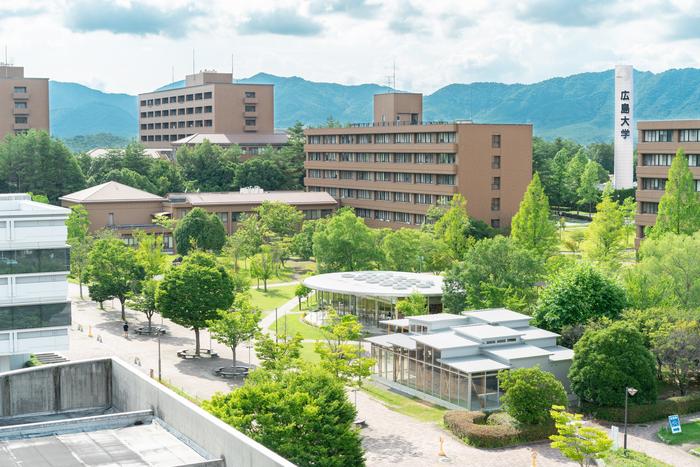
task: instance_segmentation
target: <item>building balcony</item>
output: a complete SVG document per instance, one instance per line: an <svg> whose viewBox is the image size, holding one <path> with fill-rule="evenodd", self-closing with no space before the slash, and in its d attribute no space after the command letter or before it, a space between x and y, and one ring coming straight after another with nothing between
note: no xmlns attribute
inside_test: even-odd
<svg viewBox="0 0 700 467"><path fill-rule="evenodd" d="M656 214L647 214L637 213L635 216L635 222L639 227L639 225L646 226L654 225L656 222Z"/></svg>
<svg viewBox="0 0 700 467"><path fill-rule="evenodd" d="M306 169L334 170L361 171L392 172L393 173L420 173L443 174L457 174L457 164L427 164L413 163L355 162L321 161L307 161L303 164Z"/></svg>
<svg viewBox="0 0 700 467"><path fill-rule="evenodd" d="M245 116L243 117L257 117L258 115L257 111L244 111L243 115Z"/></svg>
<svg viewBox="0 0 700 467"><path fill-rule="evenodd" d="M244 131L247 132L256 132L257 130L257 125L244 125Z"/></svg>
<svg viewBox="0 0 700 467"><path fill-rule="evenodd" d="M16 130L29 130L30 128L30 127L29 123L14 123L13 125L13 129Z"/></svg>
<svg viewBox="0 0 700 467"><path fill-rule="evenodd" d="M14 108L13 111L13 115L27 115L30 113L30 109L28 107L26 108Z"/></svg>
<svg viewBox="0 0 700 467"><path fill-rule="evenodd" d="M14 99L23 100L29 99L30 96L28 92L13 92L12 94L12 98Z"/></svg>
<svg viewBox="0 0 700 467"><path fill-rule="evenodd" d="M643 190L637 189L635 196L636 201L641 202L643 201L648 202L659 202L661 198L665 192L664 190Z"/></svg>
<svg viewBox="0 0 700 467"><path fill-rule="evenodd" d="M246 104L256 104L258 103L258 99L255 97L244 97L243 101L245 105Z"/></svg>
<svg viewBox="0 0 700 467"><path fill-rule="evenodd" d="M442 195L451 195L458 192L457 186L453 185L424 184L416 183L381 182L364 180L344 179L337 178L333 179L329 178L314 178L304 177L304 186L314 186L327 187L346 188L364 190L386 191L412 193Z"/></svg>
<svg viewBox="0 0 700 467"><path fill-rule="evenodd" d="M307 143L304 147L304 152L365 152L388 153L457 153L457 143L401 143L379 144L372 143L366 144L311 144Z"/></svg>

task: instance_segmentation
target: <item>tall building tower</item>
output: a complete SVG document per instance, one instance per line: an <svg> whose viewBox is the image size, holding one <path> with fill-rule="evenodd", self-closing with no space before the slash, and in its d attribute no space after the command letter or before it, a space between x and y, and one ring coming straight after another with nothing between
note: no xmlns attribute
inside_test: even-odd
<svg viewBox="0 0 700 467"><path fill-rule="evenodd" d="M24 78L24 68L0 62L0 138L4 138L8 134L16 134L32 129L41 129L49 131L49 97L48 78Z"/></svg>
<svg viewBox="0 0 700 467"><path fill-rule="evenodd" d="M633 116L634 104L633 66L628 65L616 65L615 70L615 101L614 170L614 188L619 189L633 188L633 148L634 120Z"/></svg>
<svg viewBox="0 0 700 467"><path fill-rule="evenodd" d="M71 321L71 305L68 299L67 277L69 272L69 255L65 222L70 213L69 209L31 201L29 194L0 194L0 372L21 367L32 353L68 350L68 332Z"/></svg>

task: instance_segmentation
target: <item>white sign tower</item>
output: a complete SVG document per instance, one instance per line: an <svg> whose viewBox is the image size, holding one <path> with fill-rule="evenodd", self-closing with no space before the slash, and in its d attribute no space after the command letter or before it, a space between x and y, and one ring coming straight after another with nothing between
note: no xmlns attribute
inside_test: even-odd
<svg viewBox="0 0 700 467"><path fill-rule="evenodd" d="M629 65L616 65L615 70L615 125L614 148L614 188L619 189L633 188L633 136L634 132L633 105L634 98L633 67Z"/></svg>

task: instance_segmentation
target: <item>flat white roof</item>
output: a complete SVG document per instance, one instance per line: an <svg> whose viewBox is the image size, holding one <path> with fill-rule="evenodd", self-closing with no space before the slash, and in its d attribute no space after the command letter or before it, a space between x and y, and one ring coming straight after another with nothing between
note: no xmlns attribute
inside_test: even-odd
<svg viewBox="0 0 700 467"><path fill-rule="evenodd" d="M411 335L412 339L433 348L441 350L454 348L477 347L481 344L480 343L455 334L452 330L444 332L440 332L431 334L417 335Z"/></svg>
<svg viewBox="0 0 700 467"><path fill-rule="evenodd" d="M485 324L473 325L461 326L453 328L455 332L461 335L479 340L495 339L521 336L523 332L519 330L515 330L504 326Z"/></svg>
<svg viewBox="0 0 700 467"><path fill-rule="evenodd" d="M487 309L464 312L461 314L489 323L505 323L514 321L531 320L530 316L503 308L496 308L492 309Z"/></svg>
<svg viewBox="0 0 700 467"><path fill-rule="evenodd" d="M501 370L510 368L510 366L486 357L478 355L480 356L474 356L457 358L439 359L440 362L456 370L466 373L472 373Z"/></svg>
<svg viewBox="0 0 700 467"><path fill-rule="evenodd" d="M412 338L405 334L398 333L394 334L391 334L369 337L364 340L384 347L395 346L401 347L410 350L416 350L416 342Z"/></svg>
<svg viewBox="0 0 700 467"><path fill-rule="evenodd" d="M454 314L446 313L435 313L437 314L432 314L413 316L409 316L407 319L410 321L414 321L424 323L431 323L445 321L451 321L460 320L469 321L463 316Z"/></svg>
<svg viewBox="0 0 700 467"><path fill-rule="evenodd" d="M574 356L574 350L560 346L554 346L552 347L548 347L544 349L553 353L549 357L550 361L562 361L573 360Z"/></svg>
<svg viewBox="0 0 700 467"><path fill-rule="evenodd" d="M541 339L546 338L559 337L559 334L532 326L518 330L523 332L522 339L524 340Z"/></svg>
<svg viewBox="0 0 700 467"><path fill-rule="evenodd" d="M402 318L400 319L399 319L380 320L379 323L385 325L398 327L407 328L409 325L409 320L406 318Z"/></svg>
<svg viewBox="0 0 700 467"><path fill-rule="evenodd" d="M359 271L357 272L341 272L316 275L304 279L303 284L311 289L359 296L394 297L405 297L416 291L426 296L441 296L443 280L441 276L437 276L432 274L388 271Z"/></svg>
<svg viewBox="0 0 700 467"><path fill-rule="evenodd" d="M542 356L548 356L554 353L550 350L545 349L527 344L515 344L511 345L508 345L492 347L485 347L481 349L482 352L491 355L510 361L524 358L528 358Z"/></svg>

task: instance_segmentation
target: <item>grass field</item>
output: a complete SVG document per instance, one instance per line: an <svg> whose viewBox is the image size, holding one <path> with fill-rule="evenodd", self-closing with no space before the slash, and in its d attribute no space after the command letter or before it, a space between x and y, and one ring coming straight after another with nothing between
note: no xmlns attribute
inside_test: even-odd
<svg viewBox="0 0 700 467"><path fill-rule="evenodd" d="M302 321L302 314L291 314L279 318L277 321L277 329L279 334L285 334L285 325L286 327L286 334L290 336L300 333L303 339L308 339L317 340L324 339L325 337L321 330L317 327L308 324ZM275 322L268 328L274 332L275 328Z"/></svg>
<svg viewBox="0 0 700 467"><path fill-rule="evenodd" d="M662 426L658 433L658 436L665 444L676 445L688 443L695 443L700 444L700 420L681 424L682 432L678 434L672 434L667 426Z"/></svg>
<svg viewBox="0 0 700 467"><path fill-rule="evenodd" d="M277 274L273 275L268 281L268 285L270 284L301 281L304 278L314 274L316 269L316 265L314 261L291 260L285 261L285 267L280 269ZM237 274L238 274L248 279L252 285L257 285L257 279L251 278L249 271L250 261L239 260ZM233 261L229 258L220 256L219 261L227 267L233 269ZM262 280L260 283L262 288Z"/></svg>
<svg viewBox="0 0 700 467"><path fill-rule="evenodd" d="M651 457L644 453L628 449L626 454L622 449L618 449L612 451L603 459L607 467L672 467L671 465Z"/></svg>
<svg viewBox="0 0 700 467"><path fill-rule="evenodd" d="M259 290L252 286L250 290L252 303L263 311L267 311L274 310L274 308L279 307L291 299L295 297L294 292L296 285L289 285L291 286L272 287L268 287L268 291L264 292L262 288Z"/></svg>
<svg viewBox="0 0 700 467"><path fill-rule="evenodd" d="M385 405L390 409L424 422L430 422L442 424L444 414L447 409L427 403L419 399L395 393L378 385L370 383L366 383L362 388L362 390Z"/></svg>

